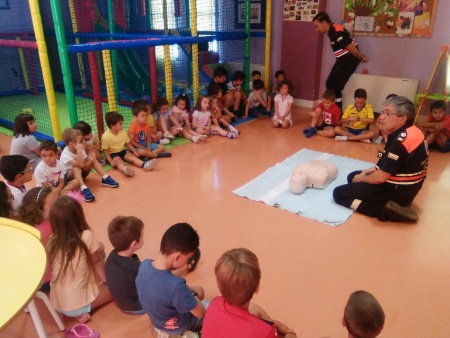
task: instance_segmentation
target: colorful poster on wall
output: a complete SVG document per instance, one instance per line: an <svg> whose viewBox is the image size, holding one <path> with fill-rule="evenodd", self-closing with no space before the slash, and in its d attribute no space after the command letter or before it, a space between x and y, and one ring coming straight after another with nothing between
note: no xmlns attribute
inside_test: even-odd
<svg viewBox="0 0 450 338"><path fill-rule="evenodd" d="M430 37L431 35L438 0L344 0L343 17L342 22L347 29L355 35L384 36L411 37Z"/></svg>
<svg viewBox="0 0 450 338"><path fill-rule="evenodd" d="M296 21L304 21L311 22L313 18L319 11L319 0L284 0L283 20Z"/></svg>
<svg viewBox="0 0 450 338"><path fill-rule="evenodd" d="M265 1L259 0L251 0L250 5L250 29L265 29ZM245 28L246 14L246 4L245 0L235 0L235 10L236 14L235 21L235 27L240 29Z"/></svg>

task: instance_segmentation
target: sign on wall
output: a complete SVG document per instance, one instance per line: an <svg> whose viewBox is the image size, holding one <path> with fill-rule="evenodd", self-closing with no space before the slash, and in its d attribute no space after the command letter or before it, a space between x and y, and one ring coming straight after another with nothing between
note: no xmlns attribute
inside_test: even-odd
<svg viewBox="0 0 450 338"><path fill-rule="evenodd" d="M250 29L265 29L265 20L266 10L265 1L261 0L251 0L250 5ZM236 12L235 21L235 28L245 28L246 16L246 5L245 0L235 0L235 14Z"/></svg>
<svg viewBox="0 0 450 338"><path fill-rule="evenodd" d="M306 21L311 22L313 18L319 11L319 0L284 0L283 20L298 21Z"/></svg>
<svg viewBox="0 0 450 338"><path fill-rule="evenodd" d="M343 17L342 22L347 29L355 35L386 36L409 37L429 37L431 36L438 0L427 0L423 1L419 0L344 0Z"/></svg>

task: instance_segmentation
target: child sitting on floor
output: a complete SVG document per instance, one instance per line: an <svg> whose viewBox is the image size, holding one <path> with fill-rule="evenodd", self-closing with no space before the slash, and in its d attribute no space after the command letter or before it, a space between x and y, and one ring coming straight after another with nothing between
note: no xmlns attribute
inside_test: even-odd
<svg viewBox="0 0 450 338"><path fill-rule="evenodd" d="M251 93L254 90L253 85L254 81L257 80L261 80L261 72L257 70L253 70L251 74L251 79L249 83L249 89Z"/></svg>
<svg viewBox="0 0 450 338"><path fill-rule="evenodd" d="M203 141L208 137L206 135L202 135L194 131L191 127L189 111L190 111L190 100L188 95L184 94L180 94L176 99L174 105L172 109L171 119L172 123L176 126L182 136L191 141L196 143Z"/></svg>
<svg viewBox="0 0 450 338"><path fill-rule="evenodd" d="M211 115L211 122L212 124L221 128L224 127L228 129L228 130L240 135L240 133L235 127L230 124L227 118L223 115L218 103L218 99L217 96L210 96L209 100Z"/></svg>
<svg viewBox="0 0 450 338"><path fill-rule="evenodd" d="M13 217L18 216L19 209L22 203L24 195L28 192L28 188L23 184L31 181L33 175L31 169L31 164L29 163L29 159L22 155L5 155L0 158L0 174L6 179L6 183L10 190L12 198L11 205Z"/></svg>
<svg viewBox="0 0 450 338"><path fill-rule="evenodd" d="M241 71L237 70L233 75L232 80L228 82L227 86L228 94L230 93L232 94L225 97L225 106L230 109L232 109L234 115L239 116L243 116L239 109L240 105L243 103L245 104L247 97L243 90L242 85L245 80L245 74Z"/></svg>
<svg viewBox="0 0 450 338"><path fill-rule="evenodd" d="M276 128L281 127L284 129L288 128L292 125L292 121L291 110L293 102L293 97L289 93L293 91L293 86L291 81L287 80L284 80L279 83L279 87L280 93L275 96L274 102L275 108L275 112L272 119L272 125Z"/></svg>
<svg viewBox="0 0 450 338"><path fill-rule="evenodd" d="M35 121L34 116L28 113L24 113L16 116L13 127L13 134L14 136L11 142L10 151L10 155L22 155L28 158L30 162L32 173L41 160L39 147L39 143L33 134L37 129L37 126Z"/></svg>
<svg viewBox="0 0 450 338"><path fill-rule="evenodd" d="M147 116L147 123L150 127L151 131L150 135L152 139L152 142L161 144L165 145L170 143L169 139L164 138L163 132L158 130L155 122L152 115L151 104L151 99L149 96L145 95L135 102L146 106L148 115Z"/></svg>
<svg viewBox="0 0 450 338"><path fill-rule="evenodd" d="M232 337L236 338L259 337L278 337L278 334L282 334L285 338L296 337L295 331L283 324L270 318L268 314L259 306L250 302L253 295L259 291L261 272L258 260L255 254L249 250L244 248L237 248L226 252L220 257L215 266L215 273L219 289L222 296L214 298L208 307L204 321L202 333L202 337L207 338L225 338Z"/></svg>
<svg viewBox="0 0 450 338"><path fill-rule="evenodd" d="M210 87L210 93L212 93L207 95L212 96L217 96L217 105L218 107L221 111L222 115L229 123L234 122L237 118L236 114L235 116L227 107L226 108L223 102L223 91L219 85L215 84Z"/></svg>
<svg viewBox="0 0 450 338"><path fill-rule="evenodd" d="M430 114L424 122L419 123L419 127L422 131L424 133L427 143L436 147L439 151L444 152L450 152L450 116L446 112L446 104L444 100L439 100L431 103L430 108Z"/></svg>
<svg viewBox="0 0 450 338"><path fill-rule="evenodd" d="M167 152L164 152L164 145L152 142L150 126L147 123L147 117L148 113L146 105L143 105L138 102L134 102L132 108L132 113L134 118L129 128L128 134L132 145L142 158L147 158L149 159L154 158L171 157L171 153Z"/></svg>
<svg viewBox="0 0 450 338"><path fill-rule="evenodd" d="M9 218L11 218L12 214L12 205L13 197L10 189L5 182L1 181L0 182L0 217Z"/></svg>
<svg viewBox="0 0 450 338"><path fill-rule="evenodd" d="M19 210L19 220L35 227L41 232L41 241L44 247L47 248L47 244L50 237L53 234L49 220L49 215L50 209L53 203L58 196L58 194L50 187L36 187L29 190L23 198L23 202ZM44 275L43 284L39 290L48 292L50 289L51 271L51 266L48 262L46 270Z"/></svg>
<svg viewBox="0 0 450 338"><path fill-rule="evenodd" d="M70 128L66 128L61 135L66 146L61 154L60 160L64 166L65 174L64 172L65 185L69 184L69 182L75 179L80 186L81 192L86 202L91 202L95 200L95 198L91 191L85 184L85 179L89 174L93 167L101 177L101 181L102 185L112 188L117 188L119 185L111 176L107 175L102 167L97 160L94 153L88 156L85 151L84 146L84 140L81 130Z"/></svg>
<svg viewBox="0 0 450 338"><path fill-rule="evenodd" d="M41 152L41 156L42 160L36 168L34 172L35 181L38 187L51 187L58 194L64 195L71 191L79 188L80 183L75 178L66 184L64 179L65 171L63 163L58 160L58 152L56 142L49 140L43 140L40 145L39 148Z"/></svg>
<svg viewBox="0 0 450 338"><path fill-rule="evenodd" d="M149 171L155 168L157 164L157 159L142 161L139 154L132 145L129 136L123 129L123 116L117 112L109 112L104 116L109 129L102 135L102 144L105 156L107 160L113 168L115 167L126 175L129 176L134 176L135 174L134 170L125 164L125 161L133 163L136 166L141 168L145 171Z"/></svg>
<svg viewBox="0 0 450 338"><path fill-rule="evenodd" d="M180 131L172 122L170 118L173 111L169 107L169 103L165 97L158 97L157 101L152 105L152 110L153 112L152 116L158 127L158 130L162 131L164 138L170 140L180 133Z"/></svg>
<svg viewBox="0 0 450 338"><path fill-rule="evenodd" d="M264 89L264 82L258 79L253 82L253 91L249 95L246 106L245 111L244 118L248 118L249 114L252 117L257 118L262 117L267 110L268 104L268 100L266 91Z"/></svg>
<svg viewBox="0 0 450 338"><path fill-rule="evenodd" d="M117 216L108 224L108 236L110 241L114 248L109 255L105 263L106 278L109 289L113 297L122 311L133 314L141 314L145 313L139 301L135 281L141 261L135 252L144 245L143 234L144 223L140 219L133 216Z"/></svg>
<svg viewBox="0 0 450 338"><path fill-rule="evenodd" d="M136 285L140 303L151 319L155 328L171 335L181 335L187 331L197 332L201 331L205 310L205 306L202 301L204 297L204 289L200 286L188 286L185 280L177 276L173 275L171 271L181 268L186 265L189 260L199 248L199 236L192 226L186 223L177 223L169 228L162 237L159 253L155 260L147 259L141 263L136 280Z"/></svg>
<svg viewBox="0 0 450 338"><path fill-rule="evenodd" d="M47 248L50 262L53 270L50 285L50 300L55 309L66 316L75 318L79 323L86 323L90 318L90 311L112 300L111 295L106 284L103 256L105 247L97 239L87 222L82 208L79 202L68 196L61 196L56 199L50 209L49 218L53 233L49 240ZM96 276L103 284L97 285Z"/></svg>
<svg viewBox="0 0 450 338"><path fill-rule="evenodd" d="M374 120L374 113L371 104L367 103L367 93L365 89L359 88L354 92L354 98L355 102L347 106L345 109L340 122L342 126L335 126L335 132L336 134L335 141L359 141L367 143L370 143L370 141L375 135L374 131L369 130L370 125Z"/></svg>
<svg viewBox="0 0 450 338"><path fill-rule="evenodd" d="M100 142L96 134L92 131L92 127L87 123L83 121L79 121L74 125L73 129L78 129L82 132L85 143L85 150L87 154L93 153L98 161L102 167L106 166L106 161L101 154L101 147Z"/></svg>
<svg viewBox="0 0 450 338"><path fill-rule="evenodd" d="M339 122L341 114L339 107L335 103L336 97L335 93L331 90L326 89L322 96L322 102L317 105L315 109L310 113L311 121L310 128L304 129L303 132L307 138L309 138L316 134L320 136L328 137L330 138L335 136L335 128Z"/></svg>
<svg viewBox="0 0 450 338"><path fill-rule="evenodd" d="M233 139L238 137L237 133L231 131L227 132L221 128L215 125L211 125L211 114L209 110L209 98L205 96L199 96L193 115L193 119L192 124L196 132L202 135L218 135L226 137Z"/></svg>
<svg viewBox="0 0 450 338"><path fill-rule="evenodd" d="M380 334L383 328L385 320L385 315L381 306L373 295L365 291L356 291L351 294L346 305L342 322L343 326L347 329L349 338L357 338L361 337L368 338L375 338Z"/></svg>

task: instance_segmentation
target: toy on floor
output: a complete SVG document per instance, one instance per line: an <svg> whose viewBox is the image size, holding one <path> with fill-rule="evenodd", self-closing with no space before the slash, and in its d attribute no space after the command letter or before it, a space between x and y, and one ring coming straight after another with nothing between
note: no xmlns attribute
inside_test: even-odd
<svg viewBox="0 0 450 338"><path fill-rule="evenodd" d="M290 191L296 194L303 193L306 188L309 187L323 189L327 187L331 181L335 179L338 173L338 169L336 165L330 162L323 160L312 160L314 161L307 162L300 165L294 170L291 176L289 183L289 187Z"/></svg>

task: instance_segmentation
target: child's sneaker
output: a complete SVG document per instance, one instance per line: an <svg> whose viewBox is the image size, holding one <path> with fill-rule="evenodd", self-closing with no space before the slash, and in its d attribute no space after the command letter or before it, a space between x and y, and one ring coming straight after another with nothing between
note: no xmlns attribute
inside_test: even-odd
<svg viewBox="0 0 450 338"><path fill-rule="evenodd" d="M161 153L157 153L157 158L169 158L173 155L169 152L159 152Z"/></svg>
<svg viewBox="0 0 450 338"><path fill-rule="evenodd" d="M226 135L226 137L230 139L234 139L238 137L237 133L233 132L228 132Z"/></svg>
<svg viewBox="0 0 450 338"><path fill-rule="evenodd" d="M129 166L125 166L123 170L124 174L131 177L135 175L135 171L131 168Z"/></svg>
<svg viewBox="0 0 450 338"><path fill-rule="evenodd" d="M105 159L100 159L102 160L99 160L100 165L103 167L105 167L107 163Z"/></svg>
<svg viewBox="0 0 450 338"><path fill-rule="evenodd" d="M81 192L84 198L84 201L89 202L91 202L95 200L95 198L93 194L92 193L89 188L86 188L81 191Z"/></svg>
<svg viewBox="0 0 450 338"><path fill-rule="evenodd" d="M170 144L171 141L167 138L162 138L164 139L159 140L159 144L165 145Z"/></svg>
<svg viewBox="0 0 450 338"><path fill-rule="evenodd" d="M315 128L310 128L308 132L305 134L306 138L310 138L315 134L317 133L317 129Z"/></svg>
<svg viewBox="0 0 450 338"><path fill-rule="evenodd" d="M153 169L157 166L158 161L155 159L152 160L144 162L143 166L142 167L144 171L149 171Z"/></svg>
<svg viewBox="0 0 450 338"><path fill-rule="evenodd" d="M102 180L102 185L107 186L113 188L117 188L119 185L112 177L108 176L107 178L103 179Z"/></svg>
<svg viewBox="0 0 450 338"><path fill-rule="evenodd" d="M169 132L168 132L164 134L164 137L168 139L172 139L176 137Z"/></svg>

